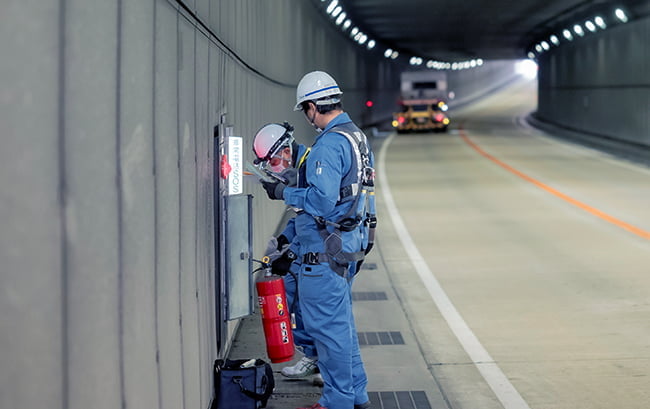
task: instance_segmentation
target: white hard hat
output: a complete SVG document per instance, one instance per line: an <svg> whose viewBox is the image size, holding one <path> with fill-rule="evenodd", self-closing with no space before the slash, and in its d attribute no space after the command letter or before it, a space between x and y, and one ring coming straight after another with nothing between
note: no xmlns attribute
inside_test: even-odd
<svg viewBox="0 0 650 409"><path fill-rule="evenodd" d="M297 87L296 96L296 104L293 111L301 110L301 103L307 101L314 101L318 105L327 105L340 102L339 96L343 93L334 79L328 74L322 71L314 71L305 75L300 81Z"/></svg>
<svg viewBox="0 0 650 409"><path fill-rule="evenodd" d="M283 125L275 123L268 124L262 127L256 134L253 141L253 150L257 158L254 162L258 163L262 161L268 160L276 154L282 147L289 146L293 140L293 127L285 122Z"/></svg>

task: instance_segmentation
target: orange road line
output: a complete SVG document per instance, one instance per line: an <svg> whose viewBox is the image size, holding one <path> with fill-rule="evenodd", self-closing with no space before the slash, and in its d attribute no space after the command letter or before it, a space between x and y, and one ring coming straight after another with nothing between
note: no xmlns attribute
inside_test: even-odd
<svg viewBox="0 0 650 409"><path fill-rule="evenodd" d="M611 216L604 212L579 201L541 182L521 172L486 152L479 146L469 139L464 130L460 127L459 131L461 138L470 146L483 156L510 172L571 204L618 227L628 231L646 240L650 240L650 232L644 230Z"/></svg>

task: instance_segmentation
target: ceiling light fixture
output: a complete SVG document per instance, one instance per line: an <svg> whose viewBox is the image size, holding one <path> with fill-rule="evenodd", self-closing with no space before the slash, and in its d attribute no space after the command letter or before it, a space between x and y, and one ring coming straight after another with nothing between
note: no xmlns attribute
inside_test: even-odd
<svg viewBox="0 0 650 409"><path fill-rule="evenodd" d="M573 30L576 34L582 37L583 35L584 37L584 32L581 26L577 24L575 26L574 24Z"/></svg>
<svg viewBox="0 0 650 409"><path fill-rule="evenodd" d="M571 33L568 29L564 29L566 30L563 30L563 35L568 41L572 41L573 39L573 37Z"/></svg>
<svg viewBox="0 0 650 409"><path fill-rule="evenodd" d="M330 4L328 6L326 10L327 13L330 14L331 14L338 5L338 0L332 0Z"/></svg>

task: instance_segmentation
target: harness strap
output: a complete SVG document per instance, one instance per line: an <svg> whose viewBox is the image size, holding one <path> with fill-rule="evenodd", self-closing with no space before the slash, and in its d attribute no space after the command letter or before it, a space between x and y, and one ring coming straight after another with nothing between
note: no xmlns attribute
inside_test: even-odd
<svg viewBox="0 0 650 409"><path fill-rule="evenodd" d="M348 264L351 262L357 262L362 261L365 255L364 251L358 251L360 252L348 253L340 253L335 257L326 253L318 253L310 252L305 254L302 260L304 264L311 265L315 265L323 263L328 263L331 269L337 273L340 277L348 278Z"/></svg>

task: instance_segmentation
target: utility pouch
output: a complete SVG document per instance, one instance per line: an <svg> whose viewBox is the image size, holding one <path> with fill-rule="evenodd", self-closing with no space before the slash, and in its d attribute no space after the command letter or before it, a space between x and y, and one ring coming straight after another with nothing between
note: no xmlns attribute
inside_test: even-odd
<svg viewBox="0 0 650 409"><path fill-rule="evenodd" d="M265 408L268 400L272 393L275 385L272 369L270 364L260 359L249 360L241 359L239 360L216 360L214 364L214 397L212 402L211 409L256 409Z"/></svg>

